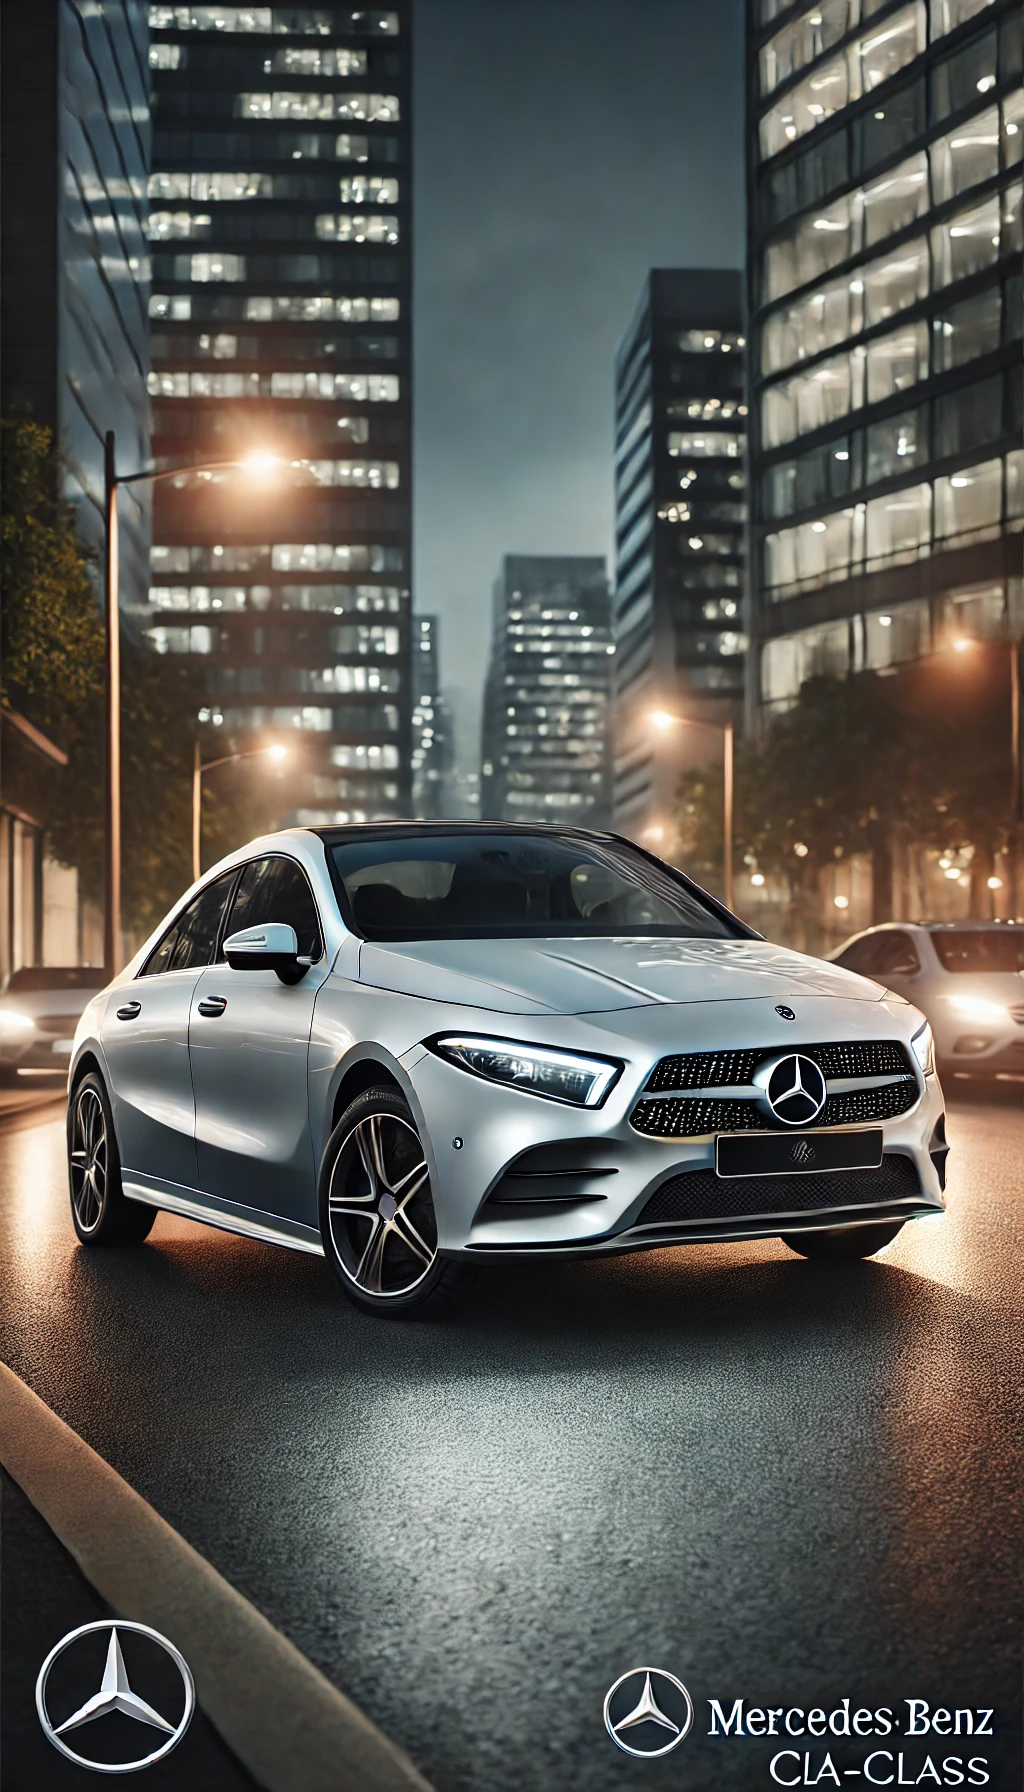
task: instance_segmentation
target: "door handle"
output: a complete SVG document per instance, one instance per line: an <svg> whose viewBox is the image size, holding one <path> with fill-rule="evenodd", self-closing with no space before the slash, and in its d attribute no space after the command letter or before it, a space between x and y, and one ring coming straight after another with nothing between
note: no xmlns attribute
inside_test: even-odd
<svg viewBox="0 0 1024 1792"><path fill-rule="evenodd" d="M132 1000L117 1009L116 1012L117 1018L121 1020L130 1020L135 1018L141 1013L142 1003L136 1000Z"/></svg>
<svg viewBox="0 0 1024 1792"><path fill-rule="evenodd" d="M214 996L201 999L197 1004L198 1014L207 1017L215 1017L220 1015L225 1011L227 1004L227 999L219 996Z"/></svg>

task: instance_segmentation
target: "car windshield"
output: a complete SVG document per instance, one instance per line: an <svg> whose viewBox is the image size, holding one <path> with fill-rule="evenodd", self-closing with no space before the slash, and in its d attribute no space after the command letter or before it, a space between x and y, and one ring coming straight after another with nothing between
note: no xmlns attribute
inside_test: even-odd
<svg viewBox="0 0 1024 1792"><path fill-rule="evenodd" d="M730 938L746 934L740 923L729 924L687 880L620 843L496 830L361 837L328 844L356 931L371 940L630 935L644 937Z"/></svg>
<svg viewBox="0 0 1024 1792"><path fill-rule="evenodd" d="M1004 932L992 930L937 932L931 935L943 970L953 973L1014 973L1024 970L1024 929Z"/></svg>
<svg viewBox="0 0 1024 1792"><path fill-rule="evenodd" d="M18 994L79 989L89 990L103 988L109 979L103 968L90 966L66 966L52 967L37 966L22 968L12 973L6 993L13 995Z"/></svg>

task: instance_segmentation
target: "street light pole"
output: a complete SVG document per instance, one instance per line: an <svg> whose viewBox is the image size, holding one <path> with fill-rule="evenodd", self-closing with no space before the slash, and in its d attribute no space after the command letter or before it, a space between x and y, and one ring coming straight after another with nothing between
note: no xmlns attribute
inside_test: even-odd
<svg viewBox="0 0 1024 1792"><path fill-rule="evenodd" d="M264 755L280 760L287 756L289 749L280 745L271 745L224 755L208 762L202 762L200 743L197 736L194 745L192 792L192 867L193 881L197 881L201 874L201 817L202 777L204 773L226 764Z"/></svg>
<svg viewBox="0 0 1024 1792"><path fill-rule="evenodd" d="M105 695L106 729L105 786L105 878L104 963L107 979L112 979L120 968L122 951L121 854L121 704L118 521L114 431L106 432L104 444L105 602Z"/></svg>

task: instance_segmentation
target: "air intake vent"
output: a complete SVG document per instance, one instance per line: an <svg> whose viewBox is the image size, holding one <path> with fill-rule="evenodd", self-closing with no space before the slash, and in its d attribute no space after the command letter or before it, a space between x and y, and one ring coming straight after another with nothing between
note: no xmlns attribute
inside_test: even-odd
<svg viewBox="0 0 1024 1792"><path fill-rule="evenodd" d="M681 1173L665 1182L650 1199L635 1224L639 1227L703 1220L731 1219L753 1216L789 1215L861 1204L882 1205L921 1194L916 1168L911 1158L894 1153L886 1156L878 1169L801 1175L720 1179L711 1169Z"/></svg>

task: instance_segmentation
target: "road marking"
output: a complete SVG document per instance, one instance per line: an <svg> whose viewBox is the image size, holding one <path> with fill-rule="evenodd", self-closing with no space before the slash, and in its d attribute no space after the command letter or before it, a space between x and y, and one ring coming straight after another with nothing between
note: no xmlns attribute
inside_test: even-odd
<svg viewBox="0 0 1024 1792"><path fill-rule="evenodd" d="M6 1365L0 1364L0 1461L117 1616L145 1623L171 1639L188 1661L195 1679L198 1701L229 1747L268 1792L432 1792L411 1761L203 1558L90 1447L36 1396Z"/></svg>

